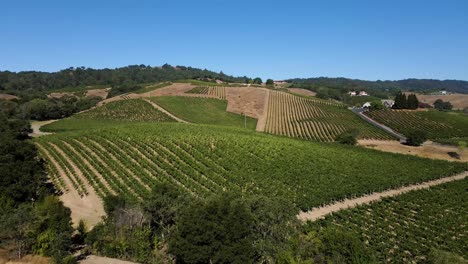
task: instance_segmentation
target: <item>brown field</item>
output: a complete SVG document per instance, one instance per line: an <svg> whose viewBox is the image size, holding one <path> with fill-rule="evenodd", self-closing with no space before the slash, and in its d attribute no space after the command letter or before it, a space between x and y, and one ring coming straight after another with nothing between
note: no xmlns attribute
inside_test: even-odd
<svg viewBox="0 0 468 264"><path fill-rule="evenodd" d="M417 97L419 101L432 105L437 99L441 99L444 101L448 101L452 104L454 109L459 109L461 110L468 107L468 94L460 94L438 95L428 95L416 94Z"/></svg>
<svg viewBox="0 0 468 264"><path fill-rule="evenodd" d="M359 140L358 145L382 151L402 154L413 155L426 158L446 160L451 161L468 162L468 149L463 150L461 153L461 158L460 160L453 158L448 155L448 152L455 152L460 153L457 147L438 144L430 141L425 142L422 146L416 147L409 146L401 144L397 141L377 140Z"/></svg>
<svg viewBox="0 0 468 264"><path fill-rule="evenodd" d="M292 93L305 96L316 96L316 93L312 91L306 89L298 88L288 88L288 90Z"/></svg>
<svg viewBox="0 0 468 264"><path fill-rule="evenodd" d="M0 93L0 99L8 100L19 99L17 96L8 94Z"/></svg>
<svg viewBox="0 0 468 264"><path fill-rule="evenodd" d="M102 99L106 99L108 95L109 91L110 93L111 88L105 88L101 89L95 89L87 90L85 96L88 97L101 97Z"/></svg>
<svg viewBox="0 0 468 264"><path fill-rule="evenodd" d="M57 99L61 98L65 96L73 96L77 97L76 96L74 93L70 92L54 92L47 95L48 98L57 98Z"/></svg>

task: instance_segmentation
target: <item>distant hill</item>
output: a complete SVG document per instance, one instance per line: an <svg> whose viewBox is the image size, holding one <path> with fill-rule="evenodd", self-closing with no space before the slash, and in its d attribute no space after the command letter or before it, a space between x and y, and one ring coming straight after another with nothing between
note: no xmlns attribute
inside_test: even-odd
<svg viewBox="0 0 468 264"><path fill-rule="evenodd" d="M325 87L342 89L353 90L357 90L361 89L366 90L400 90L420 92L445 90L454 93L461 93L468 94L468 81L454 80L443 80L421 79L409 79L393 81L368 81L355 79L341 78L332 78L321 77L317 78L299 78L286 80L287 82L295 84L297 86L308 86L311 88Z"/></svg>
<svg viewBox="0 0 468 264"><path fill-rule="evenodd" d="M166 64L161 67L154 67L143 65L134 65L112 69L95 69L82 67L65 69L57 72L48 72L28 71L20 72L0 71L0 90L15 92L28 90L39 91L46 91L72 87L97 85L116 86L129 86L144 83L149 83L187 79L195 79L218 80L229 82L244 82L251 79L244 77L235 77L227 75L222 72L219 73L203 69L181 66L173 66Z"/></svg>

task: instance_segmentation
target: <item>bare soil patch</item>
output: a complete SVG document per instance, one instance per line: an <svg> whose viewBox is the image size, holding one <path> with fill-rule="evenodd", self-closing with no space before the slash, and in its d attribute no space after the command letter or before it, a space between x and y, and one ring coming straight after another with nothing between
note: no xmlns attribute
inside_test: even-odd
<svg viewBox="0 0 468 264"><path fill-rule="evenodd" d="M305 96L316 96L316 93L312 91L306 89L298 88L288 88L288 90L292 93L293 93Z"/></svg>
<svg viewBox="0 0 468 264"><path fill-rule="evenodd" d="M226 99L228 100L227 111L239 114L244 114L247 116L252 117L258 119L263 116L267 114L265 105L267 105L267 99L269 90L264 88L238 87L226 87Z"/></svg>
<svg viewBox="0 0 468 264"><path fill-rule="evenodd" d="M53 133L44 132L40 131L40 128L43 126L54 122L58 120L48 120L46 121L31 121L31 127L33 131L33 132L28 135L32 137L37 137L51 134Z"/></svg>
<svg viewBox="0 0 468 264"><path fill-rule="evenodd" d="M54 92L47 95L48 98L54 98L58 99L66 96L70 96L77 97L74 93L70 92Z"/></svg>
<svg viewBox="0 0 468 264"><path fill-rule="evenodd" d="M103 99L106 99L111 89L112 88L105 88L101 89L95 89L87 90L85 94L86 97L99 97Z"/></svg>
<svg viewBox="0 0 468 264"><path fill-rule="evenodd" d="M468 162L468 149L466 149L461 152L457 147L453 146L443 145L429 141L425 142L422 146L416 147L409 146L401 144L397 141L375 140L359 140L358 145L382 151L403 154L413 155L426 158L446 160L449 161ZM454 158L449 156L448 152L456 152L461 154L459 159Z"/></svg>
<svg viewBox="0 0 468 264"><path fill-rule="evenodd" d="M458 94L438 95L428 95L416 94L417 97L419 101L432 105L437 99L441 99L444 101L448 101L452 104L454 109L463 109L467 107L468 107L468 94Z"/></svg>
<svg viewBox="0 0 468 264"><path fill-rule="evenodd" d="M304 221L314 221L323 218L327 215L331 213L350 208L355 207L359 205L366 204L380 200L386 197L390 197L400 195L409 191L421 189L426 189L432 186L439 185L444 183L453 181L457 180L461 180L468 176L468 171L454 176L439 179L418 184L403 187L396 189L386 191L382 192L378 192L365 196L353 199L347 199L341 202L337 202L326 206L315 208L311 210L306 212L302 212L297 216L299 220Z"/></svg>
<svg viewBox="0 0 468 264"><path fill-rule="evenodd" d="M89 255L84 259L79 262L79 263L84 264L133 264L136 262L125 261L117 259L105 257L102 257L93 255Z"/></svg>
<svg viewBox="0 0 468 264"><path fill-rule="evenodd" d="M0 264L47 264L51 263L51 259L49 258L37 255L27 255L21 258L22 259L11 258L6 251L7 250L0 250Z"/></svg>
<svg viewBox="0 0 468 264"><path fill-rule="evenodd" d="M8 94L0 93L0 99L8 100L19 99L19 97L16 97L18 96Z"/></svg>

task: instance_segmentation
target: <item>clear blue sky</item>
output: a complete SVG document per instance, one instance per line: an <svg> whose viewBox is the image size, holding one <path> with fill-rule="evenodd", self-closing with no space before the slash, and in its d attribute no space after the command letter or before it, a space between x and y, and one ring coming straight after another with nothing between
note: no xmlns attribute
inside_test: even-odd
<svg viewBox="0 0 468 264"><path fill-rule="evenodd" d="M258 1L252 0L220 1L104 1L98 0L62 1L41 1L3 0L0 6L0 70L22 71L28 70L54 71L74 66L83 66L97 68L112 68L134 64L158 66L166 63L204 68L236 75L280 79L296 77L346 77L373 80L381 79L424 78L468 80L468 0L442 0L438 1L402 0L382 0Z"/></svg>

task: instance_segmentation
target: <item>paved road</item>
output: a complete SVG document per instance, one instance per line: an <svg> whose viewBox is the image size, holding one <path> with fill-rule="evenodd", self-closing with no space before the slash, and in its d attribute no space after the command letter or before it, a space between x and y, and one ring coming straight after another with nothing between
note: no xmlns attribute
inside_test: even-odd
<svg viewBox="0 0 468 264"><path fill-rule="evenodd" d="M384 125L377 122L364 114L364 110L360 108L349 108L351 111L355 113L360 117L369 123L384 130L392 135L396 137L401 141L399 142L406 142L407 140L407 138L403 135Z"/></svg>

